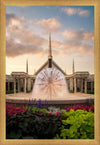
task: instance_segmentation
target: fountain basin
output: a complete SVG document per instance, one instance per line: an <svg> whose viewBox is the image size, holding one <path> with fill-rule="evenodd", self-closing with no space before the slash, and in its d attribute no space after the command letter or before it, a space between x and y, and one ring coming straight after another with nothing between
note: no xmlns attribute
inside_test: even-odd
<svg viewBox="0 0 100 145"><path fill-rule="evenodd" d="M70 93L70 97L65 98L67 99L63 99L57 100L57 98L52 100L47 99L49 100L47 100L49 106L54 106L63 108L63 107L67 105L82 104L86 104L90 102L93 102L94 100L94 95L90 94L78 93ZM16 94L10 94L6 95L6 103L11 104L24 105L30 103L32 103L34 99L38 100L37 101L37 103L40 98L37 98L39 97L33 99L34 98L31 98L32 93L26 93L28 94L22 93L18 93ZM41 104L44 104L45 102L45 100L41 100Z"/></svg>

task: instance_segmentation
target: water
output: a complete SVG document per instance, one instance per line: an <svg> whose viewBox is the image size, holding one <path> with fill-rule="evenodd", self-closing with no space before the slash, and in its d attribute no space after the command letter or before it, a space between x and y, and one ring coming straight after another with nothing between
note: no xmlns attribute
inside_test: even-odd
<svg viewBox="0 0 100 145"><path fill-rule="evenodd" d="M48 100L57 100L62 99L62 100L67 98L69 95L67 84L67 83L63 74L63 73L58 70L59 69L53 68L47 68L43 70L37 75L35 82L32 93L32 98L40 99L43 100L47 99Z"/></svg>

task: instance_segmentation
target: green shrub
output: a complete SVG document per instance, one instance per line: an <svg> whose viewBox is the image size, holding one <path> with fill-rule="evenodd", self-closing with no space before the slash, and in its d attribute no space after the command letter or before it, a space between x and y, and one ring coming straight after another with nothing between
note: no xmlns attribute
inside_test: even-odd
<svg viewBox="0 0 100 145"><path fill-rule="evenodd" d="M32 90L27 90L27 93L30 93L31 91Z"/></svg>
<svg viewBox="0 0 100 145"><path fill-rule="evenodd" d="M31 112L20 113L22 114L16 114L12 116L6 117L6 138L9 139L21 139L26 136L29 136L34 138L35 139L50 139L54 138L55 134L59 133L59 127L61 127L61 116L57 116L49 114L45 114L36 112L35 113L30 111Z"/></svg>
<svg viewBox="0 0 100 145"><path fill-rule="evenodd" d="M56 135L55 139L59 138L64 139L94 139L94 114L92 112L88 112L83 110L76 110L78 111L71 110L68 112L67 112L64 110L62 110L63 116L62 122L62 126L58 129L60 129L60 134L56 134Z"/></svg>
<svg viewBox="0 0 100 145"><path fill-rule="evenodd" d="M70 90L70 93L74 93L74 90Z"/></svg>
<svg viewBox="0 0 100 145"><path fill-rule="evenodd" d="M6 94L14 94L14 90L8 90L10 91L6 91ZM16 90L16 93L18 93L18 90Z"/></svg>
<svg viewBox="0 0 100 145"><path fill-rule="evenodd" d="M94 94L94 91L90 90L87 90L87 94Z"/></svg>
<svg viewBox="0 0 100 145"><path fill-rule="evenodd" d="M36 113L34 112L39 112L40 111L42 113L46 113L50 112L46 109L45 108L41 109L42 108L37 108L36 104L34 107L28 106L24 106L23 108L28 110L28 112L32 111L32 112Z"/></svg>
<svg viewBox="0 0 100 145"><path fill-rule="evenodd" d="M34 112L40 112L45 114L48 113L47 109L43 108L43 109L35 107L33 107L32 110Z"/></svg>

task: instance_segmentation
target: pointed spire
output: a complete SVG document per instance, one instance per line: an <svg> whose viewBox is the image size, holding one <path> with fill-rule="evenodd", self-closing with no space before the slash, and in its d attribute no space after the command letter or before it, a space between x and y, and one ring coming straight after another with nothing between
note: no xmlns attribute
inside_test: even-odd
<svg viewBox="0 0 100 145"><path fill-rule="evenodd" d="M66 72L66 67L65 69L65 74Z"/></svg>
<svg viewBox="0 0 100 145"><path fill-rule="evenodd" d="M28 58L26 61L26 72L28 75Z"/></svg>
<svg viewBox="0 0 100 145"><path fill-rule="evenodd" d="M51 45L51 33L49 33L49 53L48 58L52 58L52 54Z"/></svg>
<svg viewBox="0 0 100 145"><path fill-rule="evenodd" d="M74 58L73 61L72 71L73 75L75 70L74 69Z"/></svg>

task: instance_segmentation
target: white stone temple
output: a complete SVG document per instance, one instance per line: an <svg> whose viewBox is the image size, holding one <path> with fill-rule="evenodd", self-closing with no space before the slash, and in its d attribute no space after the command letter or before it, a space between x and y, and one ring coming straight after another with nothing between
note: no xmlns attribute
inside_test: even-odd
<svg viewBox="0 0 100 145"><path fill-rule="evenodd" d="M39 72L46 68L55 68L61 71L65 77L65 78L67 82L69 91L76 92L82 92L87 93L87 89L88 90L94 91L94 74L91 74L87 71L81 71L75 72L75 66L74 61L73 59L72 70L72 74L68 75L67 75L65 71L63 71L53 59L52 55L51 42L51 37L49 34L49 53L47 61L32 75L31 76L28 72L28 59L26 62L26 72L12 72L11 75L6 75L6 91L14 90L14 93L18 92L22 92L26 93L27 91L31 92L33 88L36 76L37 76Z"/></svg>

